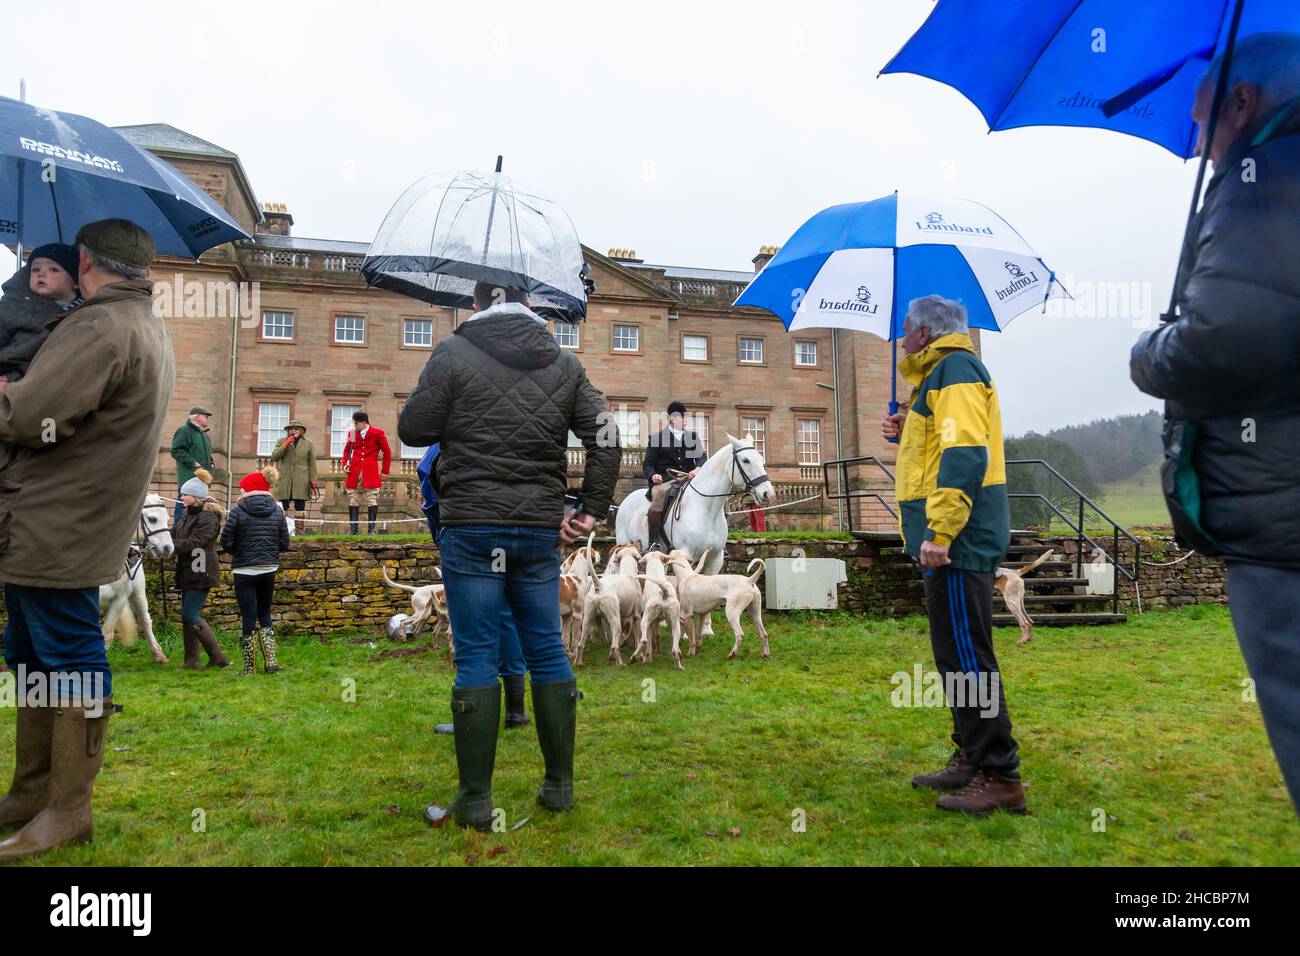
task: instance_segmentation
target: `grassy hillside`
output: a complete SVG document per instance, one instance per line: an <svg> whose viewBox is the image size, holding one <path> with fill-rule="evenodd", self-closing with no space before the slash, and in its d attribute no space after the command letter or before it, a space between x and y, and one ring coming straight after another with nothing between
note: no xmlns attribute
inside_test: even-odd
<svg viewBox="0 0 1300 956"><path fill-rule="evenodd" d="M1102 484L1103 500L1100 505L1112 518L1126 528L1146 526L1169 527L1169 517L1160 488L1159 463L1152 463L1131 478Z"/></svg>

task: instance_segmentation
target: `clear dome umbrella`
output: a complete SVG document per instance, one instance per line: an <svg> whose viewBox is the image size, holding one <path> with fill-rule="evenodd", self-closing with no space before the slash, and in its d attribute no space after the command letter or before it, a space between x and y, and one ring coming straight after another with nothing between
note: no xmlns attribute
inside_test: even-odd
<svg viewBox="0 0 1300 956"><path fill-rule="evenodd" d="M406 189L386 216L360 268L366 283L434 304L463 308L471 308L474 285L482 280L507 289L526 290L537 314L566 321L585 319L587 296L594 290L573 223L559 204L519 189L500 170L500 157L495 172L467 171L427 175Z"/></svg>

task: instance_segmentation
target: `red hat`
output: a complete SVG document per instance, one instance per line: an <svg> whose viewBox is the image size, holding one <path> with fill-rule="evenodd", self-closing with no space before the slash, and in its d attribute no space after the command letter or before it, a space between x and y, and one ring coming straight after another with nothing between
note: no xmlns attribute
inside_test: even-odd
<svg viewBox="0 0 1300 956"><path fill-rule="evenodd" d="M244 477L239 484L242 491L247 492L261 491L270 492L270 487L264 475L260 472L253 472Z"/></svg>

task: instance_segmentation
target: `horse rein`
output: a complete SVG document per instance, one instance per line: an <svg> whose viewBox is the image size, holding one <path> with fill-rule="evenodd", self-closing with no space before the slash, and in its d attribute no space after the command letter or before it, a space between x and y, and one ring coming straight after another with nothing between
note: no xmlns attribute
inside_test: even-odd
<svg viewBox="0 0 1300 956"><path fill-rule="evenodd" d="M152 536L165 532L170 534L170 529L165 526L153 529L149 529L142 511L139 521L139 527L135 538L129 546L124 568L128 578L134 580L136 574L144 563L144 545L148 544Z"/></svg>

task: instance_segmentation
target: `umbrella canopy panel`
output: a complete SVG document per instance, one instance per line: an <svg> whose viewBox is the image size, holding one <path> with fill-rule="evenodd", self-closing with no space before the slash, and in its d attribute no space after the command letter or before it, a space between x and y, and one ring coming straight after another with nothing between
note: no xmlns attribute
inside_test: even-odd
<svg viewBox="0 0 1300 956"><path fill-rule="evenodd" d="M971 327L998 331L1026 310L1043 305L1050 298L1068 295L1036 253L1004 219L983 205L964 199L936 199L896 194L868 202L834 206L816 215L799 229L736 300L736 305L757 306L780 317L789 331L811 328L838 328L868 332L886 339L900 337L905 306L914 298L936 293L963 303L967 310Z"/></svg>
<svg viewBox="0 0 1300 956"><path fill-rule="evenodd" d="M586 304L582 251L572 221L558 204L517 189L508 178L498 173L469 172L429 175L408 188L386 216L363 263L362 272L368 283L431 303L463 308L471 307L473 287L480 281L527 292L536 312L571 321L585 318Z"/></svg>
<svg viewBox="0 0 1300 956"><path fill-rule="evenodd" d="M980 110L992 131L1040 125L1104 128L1150 140L1185 158L1193 156L1197 133L1189 114L1197 87L1211 58L1225 47L1235 0L939 0L927 20L881 72L923 75L959 90ZM1238 36L1275 31L1300 32L1300 3L1295 0L1245 0ZM1103 102L1133 91L1128 107L1108 118L1102 110Z"/></svg>
<svg viewBox="0 0 1300 956"><path fill-rule="evenodd" d="M81 225L103 218L127 218L151 233L159 254L196 258L208 248L248 236L216 202L180 172L97 121L70 113L59 113L0 96L0 242L30 246L53 241L72 242Z"/></svg>

